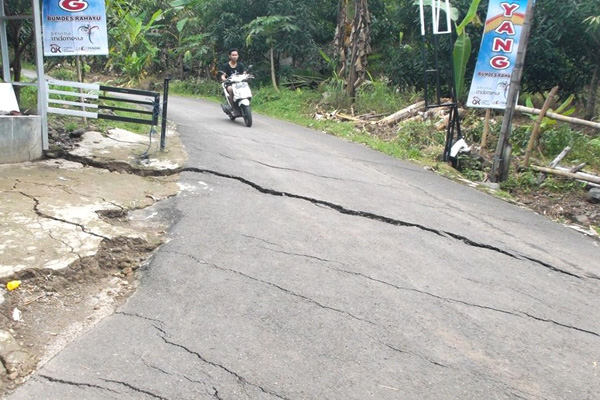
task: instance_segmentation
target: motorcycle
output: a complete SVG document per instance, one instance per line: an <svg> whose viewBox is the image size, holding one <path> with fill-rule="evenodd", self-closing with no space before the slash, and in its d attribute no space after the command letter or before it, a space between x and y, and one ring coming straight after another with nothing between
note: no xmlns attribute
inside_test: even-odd
<svg viewBox="0 0 600 400"><path fill-rule="evenodd" d="M252 124L251 102L252 94L248 81L255 77L247 72L231 75L226 81L222 82L222 86L225 98L227 103L220 104L225 114L227 114L232 121L239 117L243 117L246 126L251 128ZM233 92L233 105L230 101L227 90L227 86L232 86Z"/></svg>

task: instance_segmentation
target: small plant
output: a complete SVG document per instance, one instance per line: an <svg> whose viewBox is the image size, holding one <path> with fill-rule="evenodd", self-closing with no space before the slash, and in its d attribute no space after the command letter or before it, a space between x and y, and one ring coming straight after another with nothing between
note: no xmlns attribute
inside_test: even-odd
<svg viewBox="0 0 600 400"><path fill-rule="evenodd" d="M57 79L59 80L68 81L76 81L77 79L77 75L76 71L66 68L62 68L56 69L56 70L52 72L52 76Z"/></svg>
<svg viewBox="0 0 600 400"><path fill-rule="evenodd" d="M521 173L511 174L506 181L500 183L500 188L504 191L510 193L514 192L518 190L523 190L526 192L537 189L537 173L531 170L526 171Z"/></svg>
<svg viewBox="0 0 600 400"><path fill-rule="evenodd" d="M220 101L222 94L222 89L220 84L214 80L196 79L198 80L174 81L171 82L169 88L171 93L181 95L199 96Z"/></svg>
<svg viewBox="0 0 600 400"><path fill-rule="evenodd" d="M406 106L408 101L400 96L391 88L386 80L376 80L374 81L369 81L359 87L357 91L355 105L356 113L361 114L365 114L376 110L381 113L392 113Z"/></svg>
<svg viewBox="0 0 600 400"><path fill-rule="evenodd" d="M326 109L341 110L348 110L352 104L350 97L346 93L343 79L334 76L324 81L320 87L320 91L322 94L322 99L320 103L320 106Z"/></svg>
<svg viewBox="0 0 600 400"><path fill-rule="evenodd" d="M19 104L19 108L23 114L33 114L37 113L37 95L38 97L37 87L31 86L21 87Z"/></svg>
<svg viewBox="0 0 600 400"><path fill-rule="evenodd" d="M76 121L68 121L70 122L66 122L64 126L64 130L69 133L71 133L73 132L81 126L81 123Z"/></svg>
<svg viewBox="0 0 600 400"><path fill-rule="evenodd" d="M575 190L578 191L583 190L585 184L569 179L562 179L553 177L549 177L544 180L540 185L541 188L547 189L551 192L556 193L560 193L571 192Z"/></svg>

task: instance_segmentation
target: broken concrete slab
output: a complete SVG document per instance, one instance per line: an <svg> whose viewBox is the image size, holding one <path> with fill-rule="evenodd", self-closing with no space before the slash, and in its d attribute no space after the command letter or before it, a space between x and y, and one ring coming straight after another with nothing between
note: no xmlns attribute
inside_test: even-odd
<svg viewBox="0 0 600 400"><path fill-rule="evenodd" d="M97 132L86 132L71 154L77 157L78 163L60 158L35 162L0 165L0 191L3 197L0 208L0 279L26 269L60 269L83 257L94 255L103 240L119 237L139 238L150 243L156 243L164 227L159 225L152 229L139 229L132 220L130 224L115 224L105 217L107 212L127 214L128 211L146 208L158 201L177 194L179 190L176 172L182 168L186 159L186 155L175 132L169 132L168 150L160 151L157 146L149 148L146 136L120 130L111 130L108 135ZM145 161L139 159L140 154L145 154ZM143 221L151 225L153 221Z"/></svg>

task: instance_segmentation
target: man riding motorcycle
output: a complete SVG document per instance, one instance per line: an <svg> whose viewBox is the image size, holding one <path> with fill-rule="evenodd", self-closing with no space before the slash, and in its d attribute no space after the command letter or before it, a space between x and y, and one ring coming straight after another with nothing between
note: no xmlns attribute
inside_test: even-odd
<svg viewBox="0 0 600 400"><path fill-rule="evenodd" d="M238 48L231 48L228 53L229 61L222 67L221 72L224 72L221 76L221 81L224 82L228 79L227 78L234 74L240 74L244 72L246 68L245 68L244 64L238 61L239 57ZM227 86L227 90L230 104L233 104L233 90L230 84Z"/></svg>

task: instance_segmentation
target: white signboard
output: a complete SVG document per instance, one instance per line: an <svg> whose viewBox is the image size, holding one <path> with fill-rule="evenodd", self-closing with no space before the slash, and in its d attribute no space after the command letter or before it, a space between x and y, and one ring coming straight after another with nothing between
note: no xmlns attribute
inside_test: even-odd
<svg viewBox="0 0 600 400"><path fill-rule="evenodd" d="M0 83L0 112L7 113L14 111L20 111L13 88L12 83Z"/></svg>
<svg viewBox="0 0 600 400"><path fill-rule="evenodd" d="M44 56L53 56L94 55L108 55L108 38L107 34L105 4L104 0L43 0L43 24Z"/></svg>

